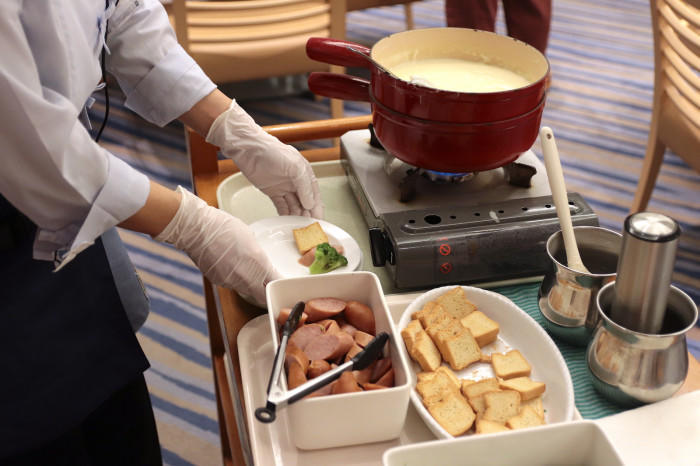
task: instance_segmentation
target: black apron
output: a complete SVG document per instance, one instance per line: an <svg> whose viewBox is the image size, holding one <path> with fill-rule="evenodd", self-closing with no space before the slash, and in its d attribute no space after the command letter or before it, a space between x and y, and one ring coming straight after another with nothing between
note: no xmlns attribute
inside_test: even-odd
<svg viewBox="0 0 700 466"><path fill-rule="evenodd" d="M57 273L52 262L32 260L32 250L36 227L0 195L0 459L51 440L77 425L114 392L124 386L148 368L148 362L140 347L122 305L102 242L98 240Z"/></svg>

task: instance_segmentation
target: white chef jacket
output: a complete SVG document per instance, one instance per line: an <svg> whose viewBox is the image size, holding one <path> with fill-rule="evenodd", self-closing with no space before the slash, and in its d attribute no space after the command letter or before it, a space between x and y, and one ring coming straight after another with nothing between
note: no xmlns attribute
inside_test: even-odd
<svg viewBox="0 0 700 466"><path fill-rule="evenodd" d="M1 0L0 5L0 152L3 162L0 171L0 193L39 226L33 250L34 259L68 261L91 244L105 231L133 215L144 205L149 192L149 181L145 176L94 142L78 118L87 100L101 80L100 56L105 36L105 24L108 19L106 70L116 78L126 97L126 105L146 119L161 126L182 115L216 87L179 45L162 6L157 0L122 0L115 6L115 0L110 0L107 9L104 0Z"/></svg>

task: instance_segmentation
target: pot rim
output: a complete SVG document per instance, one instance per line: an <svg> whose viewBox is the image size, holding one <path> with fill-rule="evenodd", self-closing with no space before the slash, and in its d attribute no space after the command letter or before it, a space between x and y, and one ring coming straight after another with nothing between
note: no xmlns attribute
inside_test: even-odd
<svg viewBox="0 0 700 466"><path fill-rule="evenodd" d="M601 287L596 297L596 304L599 315L604 321L606 326L608 326L618 333L633 336L642 339L661 339L677 337L685 335L688 331L694 327L698 319L698 308L690 297L681 289L673 285L670 286L670 294L675 293L690 305L694 315L690 322L683 328L674 332L666 333L653 334L641 332L629 329L618 324L611 319L603 309L601 305L601 297L606 293L611 293L610 288L615 285L615 280Z"/></svg>
<svg viewBox="0 0 700 466"><path fill-rule="evenodd" d="M561 230L557 230L548 237L545 246L545 250L550 260L555 264L575 274L596 277L612 277L616 276L617 271L610 273L587 273L583 274L577 270L571 268L555 259L550 251L550 246L556 237L561 235ZM622 235L618 232L604 227L585 225L580 225L578 226L573 226L574 230L591 230L604 231L613 234L621 239Z"/></svg>
<svg viewBox="0 0 700 466"><path fill-rule="evenodd" d="M384 37L375 43L370 49L371 68L381 75L385 75L403 85L409 88L416 88L422 92L428 92L440 95L463 96L486 96L494 98L510 96L514 93L521 94L542 86L543 81L547 81L551 71L551 65L547 57L534 47L527 43L515 38L494 32L476 29L472 29L457 27L435 27L407 30L394 33ZM440 31L443 30L452 30L459 31L463 34L482 34L494 36L507 39L519 43L535 52L543 58L546 66L543 74L537 79L525 86L502 91L486 92L464 92L445 90L418 84L402 79L397 76L385 65L379 62L374 55L376 48L382 43L401 35L420 34L424 34L433 31Z"/></svg>

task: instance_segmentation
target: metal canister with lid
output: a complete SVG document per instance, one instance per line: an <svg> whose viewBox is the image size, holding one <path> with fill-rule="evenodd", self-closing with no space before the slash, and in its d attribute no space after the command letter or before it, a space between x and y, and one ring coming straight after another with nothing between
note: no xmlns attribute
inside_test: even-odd
<svg viewBox="0 0 700 466"><path fill-rule="evenodd" d="M619 255L615 288L610 314L610 318L617 324L634 331L650 334L657 334L662 330L676 254L681 230L677 222L666 215L650 212L640 212L628 216L625 220L621 250Z"/></svg>

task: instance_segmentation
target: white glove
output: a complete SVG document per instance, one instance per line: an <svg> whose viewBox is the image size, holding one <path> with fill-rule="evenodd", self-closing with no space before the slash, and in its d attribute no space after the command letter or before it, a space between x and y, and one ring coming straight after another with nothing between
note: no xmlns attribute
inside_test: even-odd
<svg viewBox="0 0 700 466"><path fill-rule="evenodd" d="M241 171L256 187L269 196L280 215L300 215L323 218L323 210L318 183L308 161L293 147L283 143L263 130L234 100L228 109L216 118L207 135L206 141L220 148L223 155L232 159Z"/></svg>
<svg viewBox="0 0 700 466"><path fill-rule="evenodd" d="M277 272L245 223L223 211L207 205L203 200L179 186L177 190L182 196L180 205L174 217L161 233L154 239L158 241L170 243L187 253L206 277L214 284L234 289L247 298L252 298L259 306L265 303L265 284L282 276Z"/></svg>

